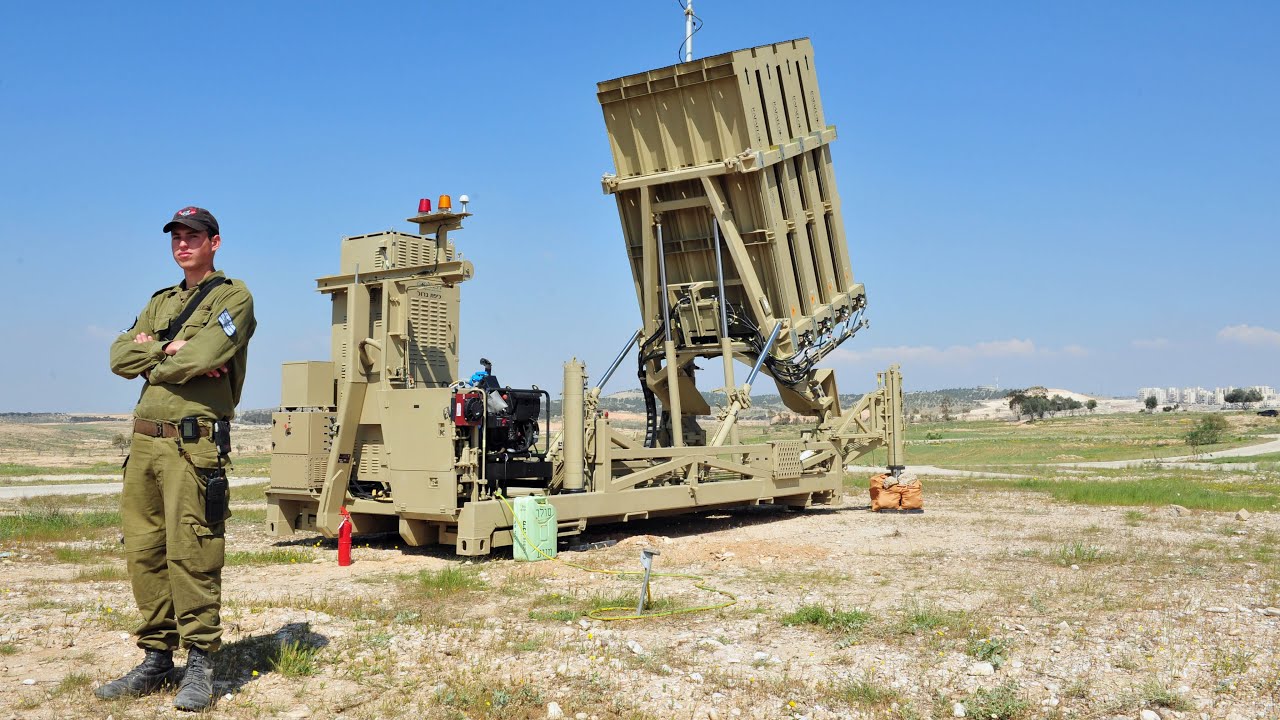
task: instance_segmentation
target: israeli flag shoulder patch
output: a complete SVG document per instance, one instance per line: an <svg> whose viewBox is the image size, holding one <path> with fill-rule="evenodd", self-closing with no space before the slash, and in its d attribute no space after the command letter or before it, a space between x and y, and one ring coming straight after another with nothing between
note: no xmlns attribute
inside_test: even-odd
<svg viewBox="0 0 1280 720"><path fill-rule="evenodd" d="M223 310L218 317L218 320L225 334L229 337L233 337L236 331L236 327L231 316L227 310Z"/></svg>

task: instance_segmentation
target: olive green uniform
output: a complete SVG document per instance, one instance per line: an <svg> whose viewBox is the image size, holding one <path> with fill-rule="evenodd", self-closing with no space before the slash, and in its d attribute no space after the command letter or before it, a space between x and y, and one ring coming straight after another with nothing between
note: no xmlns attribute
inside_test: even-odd
<svg viewBox="0 0 1280 720"><path fill-rule="evenodd" d="M126 378L146 377L134 414L138 420L157 423L152 432L134 432L125 470L121 507L128 570L143 624L136 632L142 649L171 650L180 644L213 653L220 647L221 570L223 565L225 520L208 523L205 511L205 493L210 473L216 473L220 462L211 436L212 421L232 419L244 381L248 343L256 328L252 298L244 284L215 271L196 288L186 289L185 282L155 293L132 327L117 338L110 350L111 371ZM188 341L172 357L163 351L167 341L134 342L140 332L156 338L186 307L199 290L211 282L217 284L170 339ZM193 416L201 419L201 438L193 442L174 437L179 420ZM227 371L215 379L205 374L226 365Z"/></svg>

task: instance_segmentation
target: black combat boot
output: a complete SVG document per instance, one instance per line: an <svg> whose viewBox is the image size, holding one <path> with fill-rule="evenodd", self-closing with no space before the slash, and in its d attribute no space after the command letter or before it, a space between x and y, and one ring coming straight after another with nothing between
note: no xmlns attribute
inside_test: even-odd
<svg viewBox="0 0 1280 720"><path fill-rule="evenodd" d="M94 695L101 699L108 700L123 697L136 697L150 694L165 685L174 667L172 659L172 651L163 651L147 649L143 662L121 677L105 684L94 690Z"/></svg>
<svg viewBox="0 0 1280 720"><path fill-rule="evenodd" d="M213 702L213 664L208 652L192 647L188 653L188 659L186 669L174 701L174 708L185 711L201 711L209 708Z"/></svg>

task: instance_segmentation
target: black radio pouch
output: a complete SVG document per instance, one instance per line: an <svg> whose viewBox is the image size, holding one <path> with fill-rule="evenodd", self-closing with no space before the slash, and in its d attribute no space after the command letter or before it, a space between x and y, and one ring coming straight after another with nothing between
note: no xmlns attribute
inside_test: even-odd
<svg viewBox="0 0 1280 720"><path fill-rule="evenodd" d="M225 471L222 466L224 458L228 458L231 451L230 422L226 420L214 421L212 435L218 458L218 468L209 472L205 506L206 524L211 525L222 522L228 512L229 496L229 486Z"/></svg>
<svg viewBox="0 0 1280 720"><path fill-rule="evenodd" d="M220 523L225 519L229 500L229 487L225 472L219 469L204 471L208 479L205 502L205 523L210 526Z"/></svg>
<svg viewBox="0 0 1280 720"><path fill-rule="evenodd" d="M226 420L221 420L213 422L213 439L217 452L220 457L229 457L231 449L230 422Z"/></svg>

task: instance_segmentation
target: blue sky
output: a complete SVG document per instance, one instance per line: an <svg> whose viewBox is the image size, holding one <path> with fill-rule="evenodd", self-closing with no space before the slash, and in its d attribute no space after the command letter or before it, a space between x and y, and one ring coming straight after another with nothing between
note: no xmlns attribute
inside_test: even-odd
<svg viewBox="0 0 1280 720"><path fill-rule="evenodd" d="M128 411L139 388L107 372L107 345L155 290L180 280L160 228L176 208L195 203L214 210L224 229L219 266L254 290L259 318L242 408L276 405L281 361L327 358L328 302L314 291L314 277L335 272L340 237L407 226L419 196L470 194L475 215L455 238L478 272L463 288L463 370L485 354L504 383L559 388L562 362L575 354L599 374L639 320L613 201L599 191L599 176L613 168L594 83L674 62L684 26L675 1L606 3L3 3L0 8L0 329L9 351L0 355L0 410ZM869 388L875 370L899 360L909 388L1042 384L1088 392L1131 394L1140 385L1280 384L1280 249L1280 5L1273 3L806 3L803 11L779 13L777 2L699 1L698 56L802 36L812 37L827 119L840 130L833 152L855 274L867 286L872 326L831 358L845 392ZM610 390L635 385L621 375Z"/></svg>

